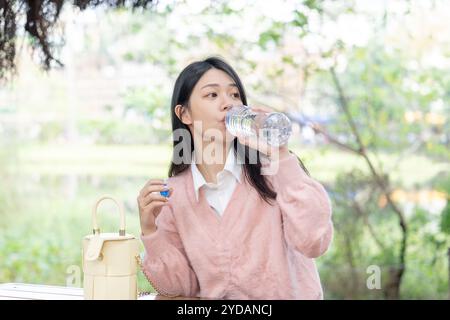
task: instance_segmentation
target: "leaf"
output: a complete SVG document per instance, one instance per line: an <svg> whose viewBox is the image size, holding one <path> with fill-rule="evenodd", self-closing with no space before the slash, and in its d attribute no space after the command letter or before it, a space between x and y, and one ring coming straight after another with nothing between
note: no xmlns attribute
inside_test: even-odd
<svg viewBox="0 0 450 320"><path fill-rule="evenodd" d="M293 66L297 66L297 64L294 60L293 56L291 55L284 55L282 58L283 63L285 63Z"/></svg>
<svg viewBox="0 0 450 320"><path fill-rule="evenodd" d="M440 227L442 232L450 235L450 203L448 200L446 206L443 210L441 216L441 220Z"/></svg>
<svg viewBox="0 0 450 320"><path fill-rule="evenodd" d="M260 34L258 43L263 49L267 48L268 43L273 42L276 44L278 44L281 37L281 34L271 29L268 30Z"/></svg>
<svg viewBox="0 0 450 320"><path fill-rule="evenodd" d="M317 10L318 12L322 12L322 10L323 10L321 5L321 1L313 0L305 0L303 4L309 8L309 9L313 10Z"/></svg>
<svg viewBox="0 0 450 320"><path fill-rule="evenodd" d="M291 23L295 26L302 28L304 28L308 23L308 17L303 13L297 10L295 10L294 13L294 19Z"/></svg>

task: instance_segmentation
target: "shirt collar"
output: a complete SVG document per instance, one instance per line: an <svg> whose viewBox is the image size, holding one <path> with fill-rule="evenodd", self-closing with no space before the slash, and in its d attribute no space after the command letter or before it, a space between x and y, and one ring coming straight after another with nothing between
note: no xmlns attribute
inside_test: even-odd
<svg viewBox="0 0 450 320"><path fill-rule="evenodd" d="M240 184L241 181L241 166L242 165L238 164L236 156L232 147L230 147L228 153L224 167L223 171L229 171ZM196 166L195 152L193 152L191 165L191 169L193 178L193 182L196 199L198 201L199 195L198 197L199 190L202 186L207 184L207 183L203 176Z"/></svg>

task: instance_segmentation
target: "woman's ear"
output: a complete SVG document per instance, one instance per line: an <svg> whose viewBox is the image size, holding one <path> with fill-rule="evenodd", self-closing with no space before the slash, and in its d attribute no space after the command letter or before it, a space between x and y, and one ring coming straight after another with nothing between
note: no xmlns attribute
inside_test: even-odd
<svg viewBox="0 0 450 320"><path fill-rule="evenodd" d="M186 108L182 105L178 104L175 108L175 113L182 123L188 125L192 124L192 119L190 113L187 108Z"/></svg>

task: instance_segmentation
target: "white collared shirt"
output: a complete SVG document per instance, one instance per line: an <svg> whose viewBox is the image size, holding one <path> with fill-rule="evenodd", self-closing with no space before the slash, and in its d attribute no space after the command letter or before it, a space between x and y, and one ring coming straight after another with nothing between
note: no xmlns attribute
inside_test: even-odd
<svg viewBox="0 0 450 320"><path fill-rule="evenodd" d="M242 165L237 162L233 147L230 147L228 153L226 161L223 170L217 174L217 184L211 183L207 183L203 176L196 166L195 153L193 153L191 167L194 188L196 199L199 202L199 189L203 187L206 199L211 207L221 216L226 208L236 186L237 182L241 183L241 175Z"/></svg>

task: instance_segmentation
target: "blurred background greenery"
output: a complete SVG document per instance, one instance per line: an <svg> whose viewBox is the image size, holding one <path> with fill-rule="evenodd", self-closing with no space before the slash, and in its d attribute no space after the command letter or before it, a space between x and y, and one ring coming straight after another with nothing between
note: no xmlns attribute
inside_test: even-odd
<svg viewBox="0 0 450 320"><path fill-rule="evenodd" d="M171 156L170 96L176 76L187 63L213 55L220 55L233 65L240 75L248 92L250 105L263 104L288 114L294 123L294 132L288 146L304 161L312 176L324 184L333 202L335 236L330 250L317 260L326 299L446 299L449 295L450 206L449 149L450 45L450 13L448 1L376 1L354 0L332 1L193 1L159 1L149 10L108 9L103 7L79 11L68 5L63 8L56 33L65 42L57 51L65 67L43 72L28 37L24 35L17 45L17 76L0 88L0 281L67 285L69 266L81 264L81 239L91 231L90 214L93 203L103 194L110 194L125 202L129 233L140 234L136 198L147 179L166 177ZM111 230L117 229L118 220L113 206L100 206L101 224ZM373 265L381 267L381 289L368 289L368 268ZM139 290L153 290L140 274Z"/></svg>

